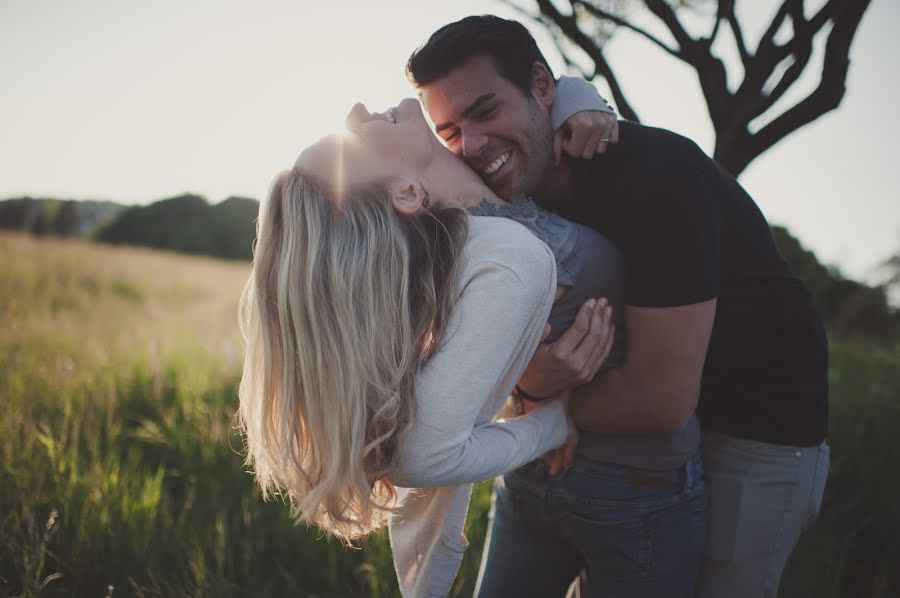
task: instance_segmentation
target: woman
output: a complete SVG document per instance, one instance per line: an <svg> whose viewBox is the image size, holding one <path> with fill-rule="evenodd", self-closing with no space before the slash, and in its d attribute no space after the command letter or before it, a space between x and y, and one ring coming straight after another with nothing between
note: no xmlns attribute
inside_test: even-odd
<svg viewBox="0 0 900 598"><path fill-rule="evenodd" d="M383 116L370 114L358 104L348 118L349 135L327 137L303 152L292 169L278 175L260 211L253 267L241 304L246 353L240 392L240 423L248 444L248 459L266 496L283 492L291 502L293 514L349 542L392 520L391 540L402 590L408 595L448 591L466 543L462 533L471 482L503 474L561 445L571 433L562 401L550 401L524 416L503 422L491 421L523 371L539 341L557 291L555 259L549 248L524 228L503 218L470 218L462 208L505 204L433 136L415 100L406 100ZM588 301L577 313L590 331L583 342L590 369L599 368L611 349L610 313L602 302ZM407 491L404 487L438 486L425 491Z"/></svg>

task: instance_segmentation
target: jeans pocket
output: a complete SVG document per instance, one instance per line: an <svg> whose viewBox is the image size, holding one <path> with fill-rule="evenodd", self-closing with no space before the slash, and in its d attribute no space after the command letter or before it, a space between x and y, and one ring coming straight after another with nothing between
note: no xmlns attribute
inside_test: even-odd
<svg viewBox="0 0 900 598"><path fill-rule="evenodd" d="M816 467L811 492L811 499L808 514L802 528L804 531L813 525L819 514L824 494L830 463L830 450L827 444L824 443L818 447Z"/></svg>
<svg viewBox="0 0 900 598"><path fill-rule="evenodd" d="M602 573L611 577L626 577L639 576L647 573L650 567L653 549L653 527L649 521L635 516L633 512L582 509L577 512L565 511L557 515L561 532L567 537L585 560L589 571Z"/></svg>
<svg viewBox="0 0 900 598"><path fill-rule="evenodd" d="M744 521L742 510L745 496L743 479L726 476L718 477L711 485L708 507L707 545L706 550L707 559L722 562L736 562L740 560L739 547L739 538Z"/></svg>

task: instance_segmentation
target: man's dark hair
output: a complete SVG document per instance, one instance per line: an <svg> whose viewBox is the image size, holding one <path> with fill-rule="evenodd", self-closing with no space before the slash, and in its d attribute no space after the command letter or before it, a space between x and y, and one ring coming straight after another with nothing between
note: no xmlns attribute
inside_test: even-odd
<svg viewBox="0 0 900 598"><path fill-rule="evenodd" d="M544 65L552 75L552 71L530 33L521 23L492 15L468 16L442 27L432 34L426 43L414 52L408 60L406 69L407 77L416 87L420 88L446 76L450 71L464 64L477 54L488 54L493 58L497 72L528 96L531 90L532 66L536 60Z"/></svg>

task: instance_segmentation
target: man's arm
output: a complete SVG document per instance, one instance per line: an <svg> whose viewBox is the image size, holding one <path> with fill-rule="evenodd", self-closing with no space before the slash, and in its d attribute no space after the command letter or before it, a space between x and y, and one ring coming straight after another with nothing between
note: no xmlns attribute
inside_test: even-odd
<svg viewBox="0 0 900 598"><path fill-rule="evenodd" d="M536 396L549 396L568 389L574 390L573 409L576 423L593 432L616 435L640 435L677 432L687 422L698 401L705 357L714 321L720 282L720 210L715 177L711 175L709 158L692 142L670 132L647 132L641 162L641 178L633 183L622 204L620 240L625 262L625 329L627 344L623 366L589 380L571 378L577 367L551 346L540 348L525 373L525 391Z"/></svg>
<svg viewBox="0 0 900 598"><path fill-rule="evenodd" d="M626 359L622 367L598 374L593 380L575 389L572 400L574 418L579 428L595 433L607 435L643 435L673 433L682 429L694 411L698 400L703 367L716 309L716 298L699 303L676 307L650 308L627 306L626 311L626 325L628 344Z"/></svg>

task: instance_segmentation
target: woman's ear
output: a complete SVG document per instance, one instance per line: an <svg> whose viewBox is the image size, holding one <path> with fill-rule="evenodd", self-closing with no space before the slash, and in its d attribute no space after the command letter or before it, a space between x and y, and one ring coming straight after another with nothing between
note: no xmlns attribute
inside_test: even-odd
<svg viewBox="0 0 900 598"><path fill-rule="evenodd" d="M394 182L391 186L391 194L393 207L400 214L411 216L421 211L428 196L427 192L422 184L403 180Z"/></svg>
<svg viewBox="0 0 900 598"><path fill-rule="evenodd" d="M545 65L538 61L535 61L532 66L531 81L532 94L541 104L547 107L551 107L555 100L556 85L553 77Z"/></svg>

